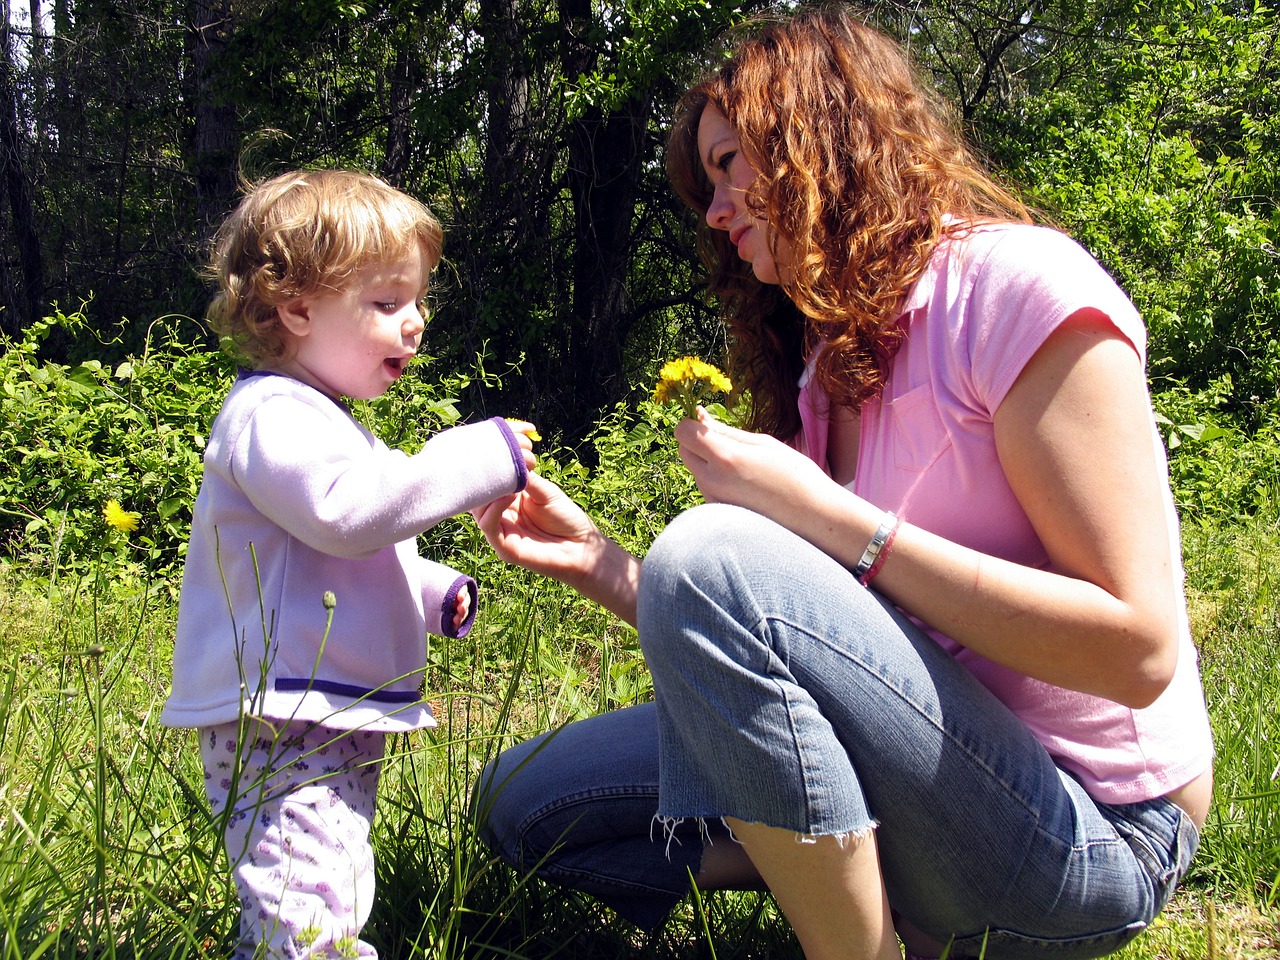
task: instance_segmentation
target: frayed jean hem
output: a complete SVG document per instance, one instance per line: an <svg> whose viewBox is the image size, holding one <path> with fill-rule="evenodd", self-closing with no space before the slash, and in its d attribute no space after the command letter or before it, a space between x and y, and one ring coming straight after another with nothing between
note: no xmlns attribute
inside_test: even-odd
<svg viewBox="0 0 1280 960"><path fill-rule="evenodd" d="M651 823L650 840L654 839L653 825L659 826L662 831L664 844L669 856L669 849L672 842L679 843L675 836L676 829L688 820L693 820L698 824L701 841L707 845L714 845L714 839L706 825L707 818L702 816L689 817L655 814ZM828 837L833 838L839 847L843 849L850 844L862 842L873 835L878 824L877 820L872 822L863 829L819 834L797 831L793 831L796 843L803 845L815 844ZM726 814L718 818L732 842L741 844L741 840L736 836ZM765 826L772 826L761 821L753 821ZM782 827L778 827L774 829L789 829Z"/></svg>

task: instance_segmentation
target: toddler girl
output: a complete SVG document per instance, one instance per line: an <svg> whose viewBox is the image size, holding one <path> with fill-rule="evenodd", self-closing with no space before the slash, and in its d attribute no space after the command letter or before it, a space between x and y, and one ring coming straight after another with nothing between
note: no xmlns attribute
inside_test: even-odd
<svg viewBox="0 0 1280 960"><path fill-rule="evenodd" d="M420 346L429 276L441 257L442 229L424 205L369 175L339 170L281 174L251 189L216 234L210 271L219 283L209 319L248 359L213 424L204 457L204 478L195 506L179 604L173 686L161 719L171 726L198 727L211 810L225 819L225 842L241 905L239 956L373 956L373 948L358 938L371 909L374 878L369 832L385 735L436 724L419 691L426 662L426 633L461 638L474 621L477 589L473 579L418 555L414 537L442 520L523 488L534 461L530 439L499 418L442 431L413 456L386 447L353 418L341 398L368 399L385 393Z"/></svg>

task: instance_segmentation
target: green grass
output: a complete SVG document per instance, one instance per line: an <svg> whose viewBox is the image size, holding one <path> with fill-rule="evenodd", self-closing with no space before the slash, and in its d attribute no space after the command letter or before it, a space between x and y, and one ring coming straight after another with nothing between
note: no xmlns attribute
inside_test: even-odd
<svg viewBox="0 0 1280 960"><path fill-rule="evenodd" d="M174 612L169 593L136 581L27 579L21 566L0 566L0 617L5 637L0 698L0 960L99 957L225 957L236 915L215 828L206 810L192 732L163 729L156 721L167 685ZM468 639L433 646L429 687L441 727L395 738L374 826L380 895L367 933L387 958L517 957L800 958L799 948L768 897L750 894L709 894L683 905L660 932L645 938L588 899L517 875L494 861L474 837L467 815L467 790L483 764L502 744L572 719L648 697L650 689L632 632L557 584L496 564L472 533L461 527L454 564L477 573L486 585L484 615ZM1280 534L1274 522L1254 521L1228 528L1189 529L1186 534L1190 601L1217 743L1217 797L1193 874L1156 926L1118 956L1127 960L1187 960L1280 958L1280 721L1277 652L1280 647Z"/></svg>

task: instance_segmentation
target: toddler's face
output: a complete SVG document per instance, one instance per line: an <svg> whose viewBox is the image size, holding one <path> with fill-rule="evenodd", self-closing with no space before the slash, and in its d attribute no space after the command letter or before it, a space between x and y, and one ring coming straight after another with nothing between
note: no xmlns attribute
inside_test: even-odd
<svg viewBox="0 0 1280 960"><path fill-rule="evenodd" d="M280 309L281 320L290 334L292 350L279 366L279 370L336 398L368 399L382 395L398 378L417 351L425 323L419 294L424 288L423 262L416 254L400 261L374 264L361 271L344 290L305 297Z"/></svg>

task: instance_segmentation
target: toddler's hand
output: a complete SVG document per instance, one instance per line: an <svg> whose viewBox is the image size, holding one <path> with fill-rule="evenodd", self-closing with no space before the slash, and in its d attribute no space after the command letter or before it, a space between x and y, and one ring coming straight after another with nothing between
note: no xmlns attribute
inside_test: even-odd
<svg viewBox="0 0 1280 960"><path fill-rule="evenodd" d="M506 418L508 424L514 432L523 453L526 467L531 470L536 467L536 458L532 451L534 442L542 439L534 425L530 422L512 418Z"/></svg>
<svg viewBox="0 0 1280 960"><path fill-rule="evenodd" d="M457 595L453 623L455 631L460 629L466 621L470 611L470 606L471 600L470 591L466 589L460 589Z"/></svg>

